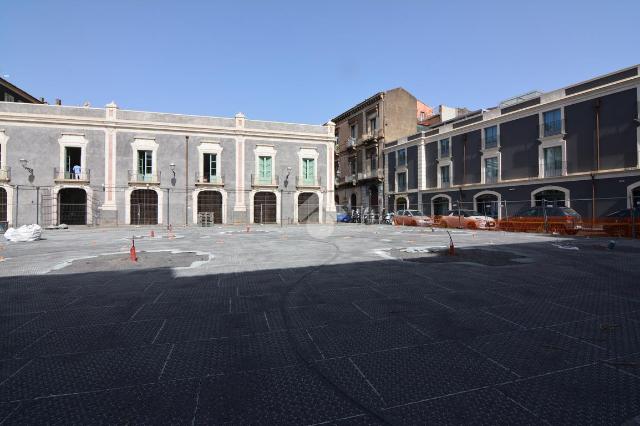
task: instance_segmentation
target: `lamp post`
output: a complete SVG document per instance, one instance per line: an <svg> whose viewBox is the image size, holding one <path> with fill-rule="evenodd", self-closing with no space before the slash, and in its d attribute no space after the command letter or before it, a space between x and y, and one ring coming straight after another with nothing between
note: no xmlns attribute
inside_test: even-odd
<svg viewBox="0 0 640 426"><path fill-rule="evenodd" d="M283 182L283 185L280 190L281 191L280 204L280 216L281 228L283 225L283 205L284 189L289 186L288 185L288 181L290 174L292 170L292 166L291 168L290 166L286 168L287 172L287 173Z"/></svg>
<svg viewBox="0 0 640 426"><path fill-rule="evenodd" d="M169 166L171 171L173 175L174 180L176 177L175 167L176 167L175 163L170 163L170 165Z"/></svg>
<svg viewBox="0 0 640 426"><path fill-rule="evenodd" d="M28 162L28 160L21 158L19 161L23 168L28 171L30 177L34 175L34 169L27 166Z"/></svg>

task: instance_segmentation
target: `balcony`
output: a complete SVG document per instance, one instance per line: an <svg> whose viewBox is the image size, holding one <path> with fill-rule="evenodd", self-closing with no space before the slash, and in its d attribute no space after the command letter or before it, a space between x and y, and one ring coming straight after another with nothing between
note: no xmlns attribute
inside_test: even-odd
<svg viewBox="0 0 640 426"><path fill-rule="evenodd" d="M485 175L485 184L493 184L498 182L498 176L496 175Z"/></svg>
<svg viewBox="0 0 640 426"><path fill-rule="evenodd" d="M563 119L559 120L554 120L545 122L539 125L539 135L541 139L556 136L564 136L565 123Z"/></svg>
<svg viewBox="0 0 640 426"><path fill-rule="evenodd" d="M211 175L207 175L196 173L195 176L195 182L196 186L224 186L224 175L219 175L221 176L215 175L216 176Z"/></svg>
<svg viewBox="0 0 640 426"><path fill-rule="evenodd" d="M7 182L11 180L11 169L10 167L6 167L4 168L0 168L0 182Z"/></svg>
<svg viewBox="0 0 640 426"><path fill-rule="evenodd" d="M301 188L320 188L321 186L321 177L317 176L314 177L310 179L305 179L304 177L296 176L296 187Z"/></svg>
<svg viewBox="0 0 640 426"><path fill-rule="evenodd" d="M370 131L362 135L360 139L361 143L367 143L375 140L376 138L375 133L375 129L374 131Z"/></svg>
<svg viewBox="0 0 640 426"><path fill-rule="evenodd" d="M81 169L81 173L75 173L71 171L61 170L57 168L54 168L54 182L81 182L85 183L90 181L90 169Z"/></svg>
<svg viewBox="0 0 640 426"><path fill-rule="evenodd" d="M376 170L367 170L358 173L358 180L377 179L383 179L384 175L383 171L379 169L374 169Z"/></svg>
<svg viewBox="0 0 640 426"><path fill-rule="evenodd" d="M150 173L140 173L136 170L128 170L128 181L130 185L142 184L155 185L160 184L160 172Z"/></svg>
<svg viewBox="0 0 640 426"><path fill-rule="evenodd" d="M562 176L564 175L564 170L563 164L551 164L549 165L545 164L544 167L544 175L542 175L546 178Z"/></svg>
<svg viewBox="0 0 640 426"><path fill-rule="evenodd" d="M251 176L251 182L253 187L267 187L274 188L278 187L279 183L279 176L274 176L266 177L253 174Z"/></svg>

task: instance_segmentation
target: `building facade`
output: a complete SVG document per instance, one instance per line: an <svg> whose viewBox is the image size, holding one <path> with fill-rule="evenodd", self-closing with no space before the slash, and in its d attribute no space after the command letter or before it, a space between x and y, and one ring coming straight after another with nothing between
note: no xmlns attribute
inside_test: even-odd
<svg viewBox="0 0 640 426"><path fill-rule="evenodd" d="M14 85L8 81L0 77L0 102L10 102L25 103L42 104L45 102L36 98L25 91Z"/></svg>
<svg viewBox="0 0 640 426"><path fill-rule="evenodd" d="M74 107L0 102L0 221L13 225L39 223L46 226L59 224L120 225L162 224L185 225L224 223L322 223L334 220L334 126L330 123L324 126L247 120L242 113L230 118L192 116L122 110L112 103L103 108Z"/></svg>
<svg viewBox="0 0 640 426"><path fill-rule="evenodd" d="M470 112L454 119L431 126L416 134L387 143L385 176L388 183L388 208L394 210L407 206L421 209L427 214L438 215L457 207L474 209L498 218L507 217L525 208L542 204L567 206L576 210L585 218L597 218L640 202L640 135L638 115L640 80L638 67L634 66L547 93L534 92L508 101L495 108Z"/></svg>
<svg viewBox="0 0 640 426"><path fill-rule="evenodd" d="M335 203L350 208L367 208L380 209L384 202L384 166L382 158L385 140L395 140L401 137L415 133L417 128L417 123L420 118L424 119L432 114L432 109L401 88L380 92L337 116L332 120L335 125L336 147L336 188Z"/></svg>

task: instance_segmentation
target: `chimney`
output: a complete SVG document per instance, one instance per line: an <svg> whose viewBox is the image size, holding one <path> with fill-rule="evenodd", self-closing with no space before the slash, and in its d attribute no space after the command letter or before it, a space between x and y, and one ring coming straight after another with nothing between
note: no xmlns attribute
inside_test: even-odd
<svg viewBox="0 0 640 426"><path fill-rule="evenodd" d="M55 100L55 105L61 106L62 104L62 103L61 99L57 98Z"/></svg>

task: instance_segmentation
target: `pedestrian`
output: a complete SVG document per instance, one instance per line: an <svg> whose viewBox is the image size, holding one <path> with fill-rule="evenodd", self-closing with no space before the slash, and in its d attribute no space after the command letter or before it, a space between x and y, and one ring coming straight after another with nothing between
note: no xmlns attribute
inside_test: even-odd
<svg viewBox="0 0 640 426"><path fill-rule="evenodd" d="M81 168L80 166L76 164L72 168L74 176L74 179L80 179Z"/></svg>

